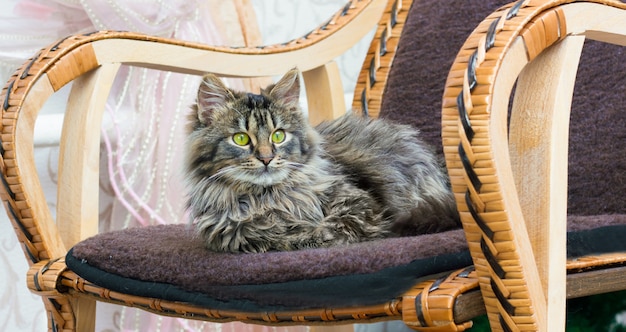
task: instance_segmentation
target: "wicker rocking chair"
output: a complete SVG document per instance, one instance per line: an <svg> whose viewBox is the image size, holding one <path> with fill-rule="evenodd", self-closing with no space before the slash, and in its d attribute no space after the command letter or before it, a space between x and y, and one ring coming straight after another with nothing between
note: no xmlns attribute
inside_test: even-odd
<svg viewBox="0 0 626 332"><path fill-rule="evenodd" d="M408 103L432 92L415 88L429 79L403 77L415 71L428 72L413 52L422 50L420 40L433 32L415 29L426 1L394 0L352 1L327 23L305 36L284 44L257 48L214 47L123 32L105 31L69 37L41 51L16 72L2 91L2 184L0 191L7 212L29 261L28 287L42 297L48 314L50 331L93 331L96 300L136 307L163 315L218 322L238 321L270 325L333 325L401 319L413 329L428 331L462 331L472 326L471 318L488 313L492 330L563 330L565 299L626 288L626 246L598 247L573 253L575 249L608 234L625 234L626 218L594 223L583 220L570 229L566 250L567 148L567 120L577 61L585 38L626 45L626 4L614 1L521 1L499 8L477 27L458 54L443 91L447 68L436 68L442 75L431 115ZM121 64L199 75L209 71L223 76L248 77L281 75L296 64L303 72L311 122L333 118L345 112L341 84L334 59L379 23L356 89L354 109L370 116L402 117L408 111L414 121L429 121L420 127L424 133L435 126L434 141L443 133L443 147L464 229L440 234L384 240L338 249L263 254L232 270L235 282L196 289L168 280L151 280L115 273L120 264L144 264L152 268L166 257L155 255L139 239L157 237L172 246L185 241L186 228L176 225L124 230L94 236L98 227L98 167L93 166L99 152L101 113L114 77ZM66 113L60 152L58 204L55 222L47 206L33 161L33 134L37 113L46 99L70 81L74 83ZM257 271L243 269L259 260L285 271L300 270L289 280L244 281ZM209 256L201 250L194 259L217 260L226 263L236 258ZM517 80L509 127L507 117L510 90ZM311 276L313 263L326 274ZM121 246L129 255L115 262ZM436 254L420 254L426 248ZM473 13L481 18L489 13ZM280 265L288 259L293 265Z"/></svg>
<svg viewBox="0 0 626 332"><path fill-rule="evenodd" d="M614 68L604 72L589 73L585 62L597 57L620 61L620 47L596 49L580 60L585 39L626 46L626 3L614 1L583 2L569 1L517 1L492 14L480 24L462 47L449 73L443 100L443 140L447 164L492 329L505 331L518 330L561 331L565 326L565 299L624 288L624 262L626 254L622 248L615 252L572 258L571 237L566 237L566 231L575 218L591 218L597 226L623 217L626 206L619 190L615 198L617 211L599 208L581 213L580 192L568 192L568 179L571 190L576 190L579 179L599 170L589 167L581 173L581 164L593 164L594 154L580 156L579 151L591 144L589 139L581 137L602 126L612 126L607 131L621 131L624 127L588 118L594 112L621 113L624 104L580 110L580 98L572 100L575 82L589 80L592 75L606 81ZM624 79L622 75L614 89L604 95L623 95ZM604 234L593 242L622 242L618 238ZM601 145L619 144L619 139L593 145L593 149L604 149ZM625 153L619 148L608 152L619 156ZM569 162L570 173L568 178L568 140L571 144ZM612 102L597 96L599 104ZM594 189L587 185L583 190L589 192ZM570 108L573 128L570 132ZM509 98L515 85L514 98Z"/></svg>

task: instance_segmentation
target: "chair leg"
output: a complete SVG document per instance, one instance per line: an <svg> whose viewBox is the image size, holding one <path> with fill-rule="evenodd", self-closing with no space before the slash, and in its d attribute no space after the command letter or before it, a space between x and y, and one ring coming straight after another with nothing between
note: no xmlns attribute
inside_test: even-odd
<svg viewBox="0 0 626 332"><path fill-rule="evenodd" d="M79 319L77 320L81 323L77 324L76 310L81 302L86 300L80 300L76 301L58 293L49 291L48 294L41 294L47 316L48 328L48 332L65 331L94 331L95 327L95 320L93 319L95 316L95 301L88 301L93 303L93 312L90 317L92 317L90 324L88 319ZM89 303L86 303L82 316L88 317L86 308L89 308Z"/></svg>
<svg viewBox="0 0 626 332"><path fill-rule="evenodd" d="M42 296L48 320L48 332L65 331L95 331L95 317L96 301L84 298L69 298L63 295L57 295L53 296Z"/></svg>
<svg viewBox="0 0 626 332"><path fill-rule="evenodd" d="M76 331L95 331L96 304L97 301L81 297L72 299L71 302L74 312L76 324Z"/></svg>

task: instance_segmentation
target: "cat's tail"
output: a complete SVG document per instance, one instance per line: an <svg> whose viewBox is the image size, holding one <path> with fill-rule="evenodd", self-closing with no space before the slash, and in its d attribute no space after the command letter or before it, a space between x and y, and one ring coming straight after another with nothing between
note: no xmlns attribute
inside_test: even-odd
<svg viewBox="0 0 626 332"><path fill-rule="evenodd" d="M461 228L460 217L454 204L443 204L439 203L427 204L431 202L426 202L410 210L409 212L397 214L392 222L391 231L398 236L411 236L423 234L437 233L455 229Z"/></svg>

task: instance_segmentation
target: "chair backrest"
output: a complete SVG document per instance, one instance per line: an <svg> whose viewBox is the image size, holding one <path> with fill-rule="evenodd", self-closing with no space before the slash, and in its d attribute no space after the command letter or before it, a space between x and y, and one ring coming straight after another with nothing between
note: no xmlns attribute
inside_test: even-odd
<svg viewBox="0 0 626 332"><path fill-rule="evenodd" d="M420 129L422 136L442 154L441 133L441 113L442 97L447 75L459 49L475 27L490 13L512 1L506 0L488 0L482 1L447 0L443 1L417 1L411 7L401 36L390 34L395 39L390 42L399 47L395 54L382 54L373 64L380 67L392 62L384 57L395 56L392 65L383 69L389 76L385 87L380 87L381 92L375 98L369 98L376 109L376 114L403 123L409 123ZM579 67L572 104L570 135L568 210L571 215L595 215L617 213L626 213L626 206L619 197L626 191L625 172L620 172L626 153L620 153L626 146L621 128L626 116L622 110L625 103L622 92L626 89L626 82L623 78L626 66L622 60L624 51L621 46L591 41L586 41ZM355 95L356 108L361 108L361 88Z"/></svg>
<svg viewBox="0 0 626 332"><path fill-rule="evenodd" d="M100 127L105 102L114 79L122 64L197 75L209 72L232 77L263 77L282 75L296 65L303 73L311 122L317 122L345 113L345 103L338 69L333 59L344 52L370 31L377 23L386 5L384 0L351 1L328 22L305 36L283 44L264 47L237 48L217 47L153 37L127 32L106 31L69 37L41 51L12 77L3 91L3 168L8 177L2 194L17 229L24 230L17 236L24 243L30 262L64 256L67 248L80 240L97 233L98 225L98 196L100 132L93 129ZM61 140L58 181L59 185L56 225L49 210L36 172L33 155L33 130L38 112L46 99L70 81L74 82L68 103Z"/></svg>
<svg viewBox="0 0 626 332"><path fill-rule="evenodd" d="M481 20L498 8L510 2L510 0L475 0L471 1L461 0L445 0L443 1L416 1L412 4L407 1L403 3L404 10L410 10L405 20L396 23L402 27L401 34L390 29L385 46L369 52L365 65L374 69L363 72L359 82L364 84L355 91L355 109L360 110L367 109L369 116L379 116L399 122L413 125L421 131L422 137L442 155L441 132L441 100L448 71L464 41ZM368 107L362 107L362 98L367 101ZM370 79L372 71L376 75L374 79ZM386 81L380 76L388 75ZM386 52L397 47L395 52Z"/></svg>

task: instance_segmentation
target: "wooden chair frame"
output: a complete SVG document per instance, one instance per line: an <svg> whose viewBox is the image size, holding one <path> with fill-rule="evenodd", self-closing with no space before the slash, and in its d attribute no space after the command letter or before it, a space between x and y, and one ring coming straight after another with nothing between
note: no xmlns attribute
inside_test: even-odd
<svg viewBox="0 0 626 332"><path fill-rule="evenodd" d="M334 59L379 23L356 88L354 108L377 116L397 45L411 1L353 0L319 29L288 43L257 48L215 47L124 32L105 31L71 36L45 48L16 71L2 91L1 156L2 185L0 195L29 263L28 286L33 292L42 296L49 319L49 330L94 330L95 300L136 307L164 315L219 322L238 321L260 324L298 325L343 324L399 319L415 329L435 331L462 331L471 326L471 319L487 311L493 330L528 330L551 331L564 329L564 299L626 288L624 281L626 254L612 254L566 262L564 245L565 227L564 203L566 180L560 170L567 165L566 154L554 147L567 143L566 123L575 66L585 37L624 45L626 5L615 1L518 1L492 14L475 30L461 50L450 73L443 101L443 139L448 167L476 270L471 267L418 281L405 295L376 306L353 308L323 308L292 312L233 312L117 293L90 283L67 269L63 258L71 245L97 233L99 131L92 129L101 122L102 112L113 79L122 64L200 75L208 71L233 78L281 75L296 64L303 72L312 123L344 114L343 91ZM59 160L59 190L56 222L48 209L34 165L33 134L37 113L47 98L69 82L74 81L66 113ZM504 113L514 81L525 92L516 97L509 131ZM521 110L532 109L538 100L545 112L533 112L529 118ZM605 287L589 291L600 277ZM539 78L546 81L540 88L533 85ZM594 17L583 14L593 9Z"/></svg>
<svg viewBox="0 0 626 332"><path fill-rule="evenodd" d="M443 101L443 138L447 164L481 287L491 326L495 330L562 331L565 327L565 299L573 286L566 284L566 268L595 268L624 262L626 253L609 254L566 263L567 185L569 114L576 74L584 40L588 38L626 46L626 4L616 1L518 1L494 13L479 25L461 49L449 75ZM509 98L515 83L516 91L508 125ZM625 289L624 278L616 274L605 278L609 280L621 280L619 289Z"/></svg>

